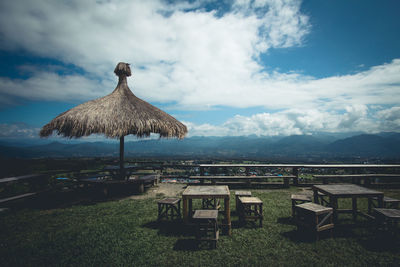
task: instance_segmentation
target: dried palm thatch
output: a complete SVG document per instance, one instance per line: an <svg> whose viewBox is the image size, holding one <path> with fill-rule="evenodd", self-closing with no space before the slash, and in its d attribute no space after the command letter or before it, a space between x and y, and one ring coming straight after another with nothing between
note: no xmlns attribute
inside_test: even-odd
<svg viewBox="0 0 400 267"><path fill-rule="evenodd" d="M41 129L40 134L41 137L46 137L56 131L58 135L62 135L69 138L87 136L93 134L103 134L108 137L115 138L120 138L120 158L121 178L124 174L123 168L124 146L124 136L131 134L141 137L145 137L150 135L150 133L159 133L161 137L176 137L182 139L187 134L187 129L185 125L166 113L146 102L136 97L129 88L127 82L127 77L132 75L129 64L120 62L116 67L114 72L119 78L118 84L114 91L110 94L101 98L86 102L59 115Z"/></svg>
<svg viewBox="0 0 400 267"><path fill-rule="evenodd" d="M187 132L186 126L178 121L174 118L161 110L138 98L132 93L127 84L127 77L132 74L128 63L119 63L114 70L115 74L119 76L119 81L117 86L114 91L110 94L101 98L86 102L59 115L50 122L44 126L40 132L40 137L45 137L50 135L55 131L60 135L72 138L86 136L97 133L113 138L119 138L131 134L141 137L145 137L150 135L150 133L159 133L161 137L172 137L183 138Z"/></svg>

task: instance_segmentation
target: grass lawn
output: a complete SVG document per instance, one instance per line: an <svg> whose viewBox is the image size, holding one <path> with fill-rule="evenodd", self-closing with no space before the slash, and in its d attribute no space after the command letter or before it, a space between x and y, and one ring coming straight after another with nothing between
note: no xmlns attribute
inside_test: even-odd
<svg viewBox="0 0 400 267"><path fill-rule="evenodd" d="M0 261L2 266L62 266L66 265L81 266L274 266L278 265L297 266L323 265L336 266L361 266L398 265L400 261L400 244L397 232L397 238L376 230L373 222L360 217L357 222L353 222L350 215L339 215L339 224L335 228L333 239L328 233L322 234L319 241L315 241L297 232L296 227L290 219L291 211L290 194L300 190L297 188L290 189L252 190L253 195L264 201L264 221L262 229L249 224L245 226L238 226L233 191L231 203L233 230L231 236L221 235L215 250L202 247L198 248L194 241L193 230L180 222L157 224L157 199L116 200L73 205L66 208L26 208L0 213ZM400 191L384 191L386 195L400 198ZM366 201L362 200L358 202L360 208L366 210ZM339 205L352 207L350 201L341 201Z"/></svg>

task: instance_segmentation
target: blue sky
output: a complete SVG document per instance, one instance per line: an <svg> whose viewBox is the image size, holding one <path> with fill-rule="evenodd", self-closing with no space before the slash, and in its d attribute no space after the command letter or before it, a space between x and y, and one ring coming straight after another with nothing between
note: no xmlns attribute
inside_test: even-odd
<svg viewBox="0 0 400 267"><path fill-rule="evenodd" d="M121 61L131 63L133 75L127 82L134 94L169 113L188 126L189 136L274 135L311 134L317 132L363 132L400 131L400 18L400 2L395 0L374 1L332 0L291 1L287 0L187 1L130 1L126 0L86 1L15 0L0 2L0 138L17 137L36 138L41 127L62 112L84 102L111 93L116 86L117 78L113 73L114 66Z"/></svg>

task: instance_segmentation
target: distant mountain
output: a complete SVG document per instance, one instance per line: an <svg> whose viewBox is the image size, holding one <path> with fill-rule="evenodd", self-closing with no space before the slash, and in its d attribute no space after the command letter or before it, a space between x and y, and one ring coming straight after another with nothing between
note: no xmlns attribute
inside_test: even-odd
<svg viewBox="0 0 400 267"><path fill-rule="evenodd" d="M392 157L400 155L400 134L380 135L376 135L364 134L362 135L355 136L341 140L336 141L329 145L328 145L327 149L330 153L335 154L357 156L367 156L388 157Z"/></svg>
<svg viewBox="0 0 400 267"><path fill-rule="evenodd" d="M361 134L354 136L338 139L339 134L330 135L326 134L284 136L274 137L258 137L254 136L242 137L192 137L181 140L173 139L155 139L127 142L125 144L125 156L130 157L193 157L243 158L286 159L290 160L299 159L306 161L322 161L326 159L358 158L366 157L388 159L400 159L400 133L383 133L374 135L368 134ZM44 157L119 157L119 142L110 143L102 142L68 143L55 142L31 146L23 145L9 144L2 142L0 146L0 157L7 157L33 158Z"/></svg>

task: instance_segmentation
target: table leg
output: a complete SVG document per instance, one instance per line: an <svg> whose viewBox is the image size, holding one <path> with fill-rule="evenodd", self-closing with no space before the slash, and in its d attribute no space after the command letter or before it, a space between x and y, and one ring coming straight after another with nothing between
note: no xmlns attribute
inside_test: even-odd
<svg viewBox="0 0 400 267"><path fill-rule="evenodd" d="M314 203L320 204L319 203L318 194L318 190L313 188Z"/></svg>
<svg viewBox="0 0 400 267"><path fill-rule="evenodd" d="M383 208L383 195L379 195L378 198L378 206L379 208Z"/></svg>
<svg viewBox="0 0 400 267"><path fill-rule="evenodd" d="M192 219L193 213L192 203L192 199L190 197L189 201L189 205L187 206L189 206L189 210L188 214L190 221Z"/></svg>
<svg viewBox="0 0 400 267"><path fill-rule="evenodd" d="M228 235L231 236L231 226L230 209L230 199L231 198L227 197L225 198L224 199L224 203L225 215L225 219L227 226L228 230Z"/></svg>
<svg viewBox="0 0 400 267"><path fill-rule="evenodd" d="M352 216L354 221L356 221L357 217L357 199L358 198L354 197L352 199Z"/></svg>
<svg viewBox="0 0 400 267"><path fill-rule="evenodd" d="M333 209L333 218L335 225L337 222L338 216L337 212L338 206L338 200L337 198L333 196L329 196L329 199L330 205Z"/></svg>
<svg viewBox="0 0 400 267"><path fill-rule="evenodd" d="M188 221L188 208L187 197L183 196L183 218L185 223L189 222Z"/></svg>

